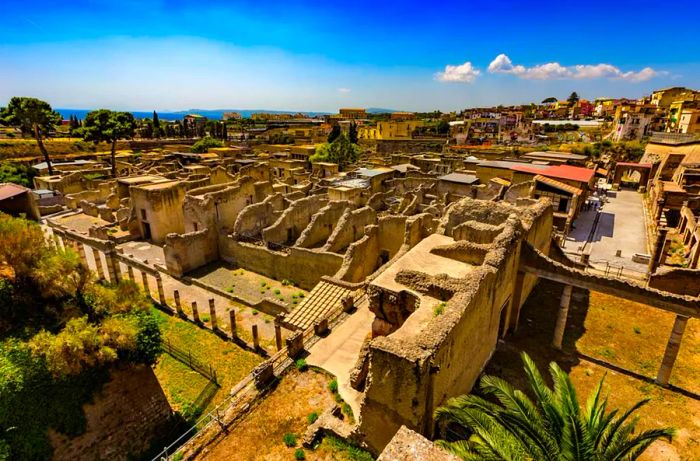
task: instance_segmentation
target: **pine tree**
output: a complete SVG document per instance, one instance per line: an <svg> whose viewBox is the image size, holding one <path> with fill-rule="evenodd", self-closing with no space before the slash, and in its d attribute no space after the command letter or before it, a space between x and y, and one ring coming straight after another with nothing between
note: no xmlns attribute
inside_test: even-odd
<svg viewBox="0 0 700 461"><path fill-rule="evenodd" d="M356 122L352 121L349 128L348 137L351 143L356 144L358 143L358 132Z"/></svg>
<svg viewBox="0 0 700 461"><path fill-rule="evenodd" d="M334 124L331 131L328 136L327 141L328 143L332 143L335 140L340 136L341 132L340 126L338 124Z"/></svg>
<svg viewBox="0 0 700 461"><path fill-rule="evenodd" d="M162 137L161 136L161 128L158 115L156 111L154 109L153 114L153 137L158 138Z"/></svg>

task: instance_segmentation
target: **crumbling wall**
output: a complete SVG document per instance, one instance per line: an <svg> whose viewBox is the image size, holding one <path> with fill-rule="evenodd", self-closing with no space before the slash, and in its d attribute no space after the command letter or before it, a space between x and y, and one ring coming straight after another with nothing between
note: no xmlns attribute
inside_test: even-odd
<svg viewBox="0 0 700 461"><path fill-rule="evenodd" d="M278 219L280 212L284 209L285 203L283 195L278 193L267 197L263 202L250 205L244 208L237 216L233 229L233 235L235 239L240 236L259 239L262 239L262 230L271 225Z"/></svg>
<svg viewBox="0 0 700 461"><path fill-rule="evenodd" d="M333 232L341 217L350 206L349 202L341 201L330 202L324 207L314 214L309 224L304 230L296 242L297 246L305 248L322 247Z"/></svg>
<svg viewBox="0 0 700 461"><path fill-rule="evenodd" d="M469 252L476 248L483 249L473 269L460 279L423 274L415 280L419 284L411 284L410 274L401 273L402 283L420 291L431 290L428 295L444 297L455 293L447 302L441 315L425 315L425 309L432 310L434 306L419 306L421 317L427 319L424 324L409 321L411 331L401 327L393 334L376 338L370 342L369 362L370 366L360 418L360 432L373 451L380 452L402 424L431 438L434 426L433 413L436 407L445 403L448 398L469 392L495 349L499 335L508 324L507 320L511 312L519 265L519 249L523 238L529 238L545 246L543 235L548 227L547 238L551 232L551 214L540 204L520 210L508 205L493 210L479 205L468 211L473 200L465 199L453 206L453 213L439 224L443 230L451 231L461 224L460 219L480 217L493 226L501 217L501 230L490 244L462 241L438 250L450 252L449 256L461 260L458 251ZM478 239L483 239L485 235L477 234Z"/></svg>
<svg viewBox="0 0 700 461"><path fill-rule="evenodd" d="M700 295L700 270L696 269L677 268L663 267L651 275L647 286L660 290L683 295L687 295L696 297Z"/></svg>
<svg viewBox="0 0 700 461"><path fill-rule="evenodd" d="M396 255L404 242L404 237L406 226L407 216L385 216L380 218L378 222L379 230L378 236L379 240L380 251L385 252L385 257L388 257L387 261Z"/></svg>
<svg viewBox="0 0 700 461"><path fill-rule="evenodd" d="M291 245L298 239L302 232L309 224L313 215L328 202L327 196L314 195L293 202L283 213L273 225L263 230L262 234L264 240L268 243L283 245Z"/></svg>
<svg viewBox="0 0 700 461"><path fill-rule="evenodd" d="M333 232L329 237L323 250L337 253L341 253L352 243L364 235L364 229L366 225L376 224L377 220L376 213L371 207L365 207L355 210L346 209L344 214L338 221L338 223Z"/></svg>
<svg viewBox="0 0 700 461"><path fill-rule="evenodd" d="M359 240L351 244L344 255L342 267L334 277L342 280L355 283L363 280L375 271L380 264L379 228L375 225L369 225L365 227L365 235Z"/></svg>
<svg viewBox="0 0 700 461"><path fill-rule="evenodd" d="M163 249L166 266L169 272L178 277L188 272L217 260L219 256L218 247L218 238L214 230L207 229L203 229L198 231L181 234L172 233L167 235Z"/></svg>
<svg viewBox="0 0 700 461"><path fill-rule="evenodd" d="M343 259L340 255L319 250L294 247L289 248L284 252L274 251L262 246L237 241L230 237L220 239L220 252L221 258L232 264L277 280L282 280L286 279L292 281L298 286L306 290L311 290L320 280L323 275L331 276L336 273L341 266Z"/></svg>

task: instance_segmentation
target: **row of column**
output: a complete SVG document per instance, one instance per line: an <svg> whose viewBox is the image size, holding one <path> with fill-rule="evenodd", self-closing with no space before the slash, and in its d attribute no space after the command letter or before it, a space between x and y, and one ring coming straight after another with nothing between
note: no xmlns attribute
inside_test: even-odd
<svg viewBox="0 0 700 461"><path fill-rule="evenodd" d="M55 233L53 235L56 246L69 247L76 251L85 265L89 267L84 244L76 240L60 236ZM104 252L109 280L115 284L121 277L121 272L118 261L111 252ZM157 301L161 306L168 307L161 274L156 270L152 275L155 279L158 297ZM97 275L100 280L106 279L100 250L90 246L93 255ZM210 298L209 303L210 322L212 330L219 330L214 298ZM235 341L239 340L234 309L230 309L229 313L230 325L230 337ZM277 350L281 350L283 346L280 318L275 320L275 341ZM141 284L146 295L155 299L152 295L148 278L148 272L138 269L141 274ZM256 350L260 350L260 337L258 325L253 324L252 328L253 346ZM183 319L187 317L182 308L179 291L174 289L174 298L177 312ZM201 324L197 302L193 300L191 304L193 318L196 323ZM126 263L128 278L136 282L134 267Z"/></svg>
<svg viewBox="0 0 700 461"><path fill-rule="evenodd" d="M689 318L682 315L676 315L674 323L655 382L663 387L668 385L672 370L678 355L684 332ZM562 293L551 346L558 350L562 350L563 339L567 321L572 292L572 285L564 285Z"/></svg>

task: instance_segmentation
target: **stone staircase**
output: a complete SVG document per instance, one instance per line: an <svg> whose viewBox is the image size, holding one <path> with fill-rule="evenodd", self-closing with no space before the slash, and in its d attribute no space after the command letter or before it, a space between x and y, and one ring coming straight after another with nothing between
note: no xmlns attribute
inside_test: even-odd
<svg viewBox="0 0 700 461"><path fill-rule="evenodd" d="M342 306L342 300L347 296L353 296L355 306L359 306L363 302L367 302L367 298L363 289L356 290L332 283L326 280L321 280L295 309L286 315L283 324L288 328L296 330L305 330L310 327L316 322Z"/></svg>

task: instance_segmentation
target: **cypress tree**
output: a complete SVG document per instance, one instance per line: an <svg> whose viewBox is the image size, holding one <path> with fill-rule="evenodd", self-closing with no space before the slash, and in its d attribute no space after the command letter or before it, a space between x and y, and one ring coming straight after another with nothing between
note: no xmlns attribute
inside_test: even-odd
<svg viewBox="0 0 700 461"><path fill-rule="evenodd" d="M162 137L161 136L161 128L158 115L156 111L154 109L153 114L153 137L158 138Z"/></svg>

